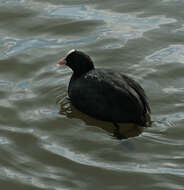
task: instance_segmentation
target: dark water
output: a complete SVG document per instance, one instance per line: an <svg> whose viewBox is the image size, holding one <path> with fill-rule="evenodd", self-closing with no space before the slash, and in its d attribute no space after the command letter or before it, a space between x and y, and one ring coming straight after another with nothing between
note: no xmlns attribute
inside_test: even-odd
<svg viewBox="0 0 184 190"><path fill-rule="evenodd" d="M105 0L100 1L94 0L89 1L75 0L0 0L0 7L0 153L0 189L9 190L15 189L24 190L46 189L51 190L92 190L96 189L109 190L135 189L142 190L184 190L184 140L183 114L184 102L183 98L184 90L184 11L184 2L180 0L173 1L169 0L119 0L115 1ZM97 67L112 68L128 74L141 83L149 97L152 110L152 127L144 130L139 136L122 140L118 140L113 137L111 124L93 120L73 109L68 103L64 104L67 90L67 86L71 73L70 69L56 67L57 60L72 48L83 50L93 58ZM58 94L62 104L62 109L56 102Z"/></svg>

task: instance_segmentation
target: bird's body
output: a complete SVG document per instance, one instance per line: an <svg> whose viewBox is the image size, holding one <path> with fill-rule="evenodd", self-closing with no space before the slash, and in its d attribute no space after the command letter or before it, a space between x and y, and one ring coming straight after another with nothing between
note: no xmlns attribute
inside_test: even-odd
<svg viewBox="0 0 184 190"><path fill-rule="evenodd" d="M115 123L126 123L131 122L142 126L146 126L147 120L146 114L150 112L150 108L144 91L142 87L135 81L129 77L118 72L106 69L95 69L94 66L87 67L82 69L83 72L80 72L79 68L83 67L88 64L87 61L84 65L82 58L77 64L77 56L73 55L72 59L64 59L69 62L68 66L73 68L72 69L74 72L71 78L68 89L68 94L73 105L82 112L101 120L109 121ZM71 52L67 57L75 53ZM85 57L87 58L83 60L87 60L90 57ZM71 67L72 61L73 58L74 61ZM91 58L89 63L91 66ZM78 56L81 55L81 51ZM73 51L76 53L77 51Z"/></svg>

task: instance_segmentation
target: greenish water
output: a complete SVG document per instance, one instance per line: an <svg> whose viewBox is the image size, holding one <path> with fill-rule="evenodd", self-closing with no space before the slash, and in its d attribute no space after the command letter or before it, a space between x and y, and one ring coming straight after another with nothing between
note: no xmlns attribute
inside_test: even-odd
<svg viewBox="0 0 184 190"><path fill-rule="evenodd" d="M103 189L108 190L136 189L141 190L182 190L184 185L183 179L184 175L184 153L183 149L184 143L183 113L184 103L183 96L184 90L183 86L184 82L183 72L184 68L184 2L179 0L174 1L168 0L157 0L153 1L147 0L119 0L115 1L105 0L100 1L94 0L90 1L72 0L0 0L0 156L0 189L10 190L14 189L25 190L41 189L52 190L83 190ZM152 111L153 125L131 138L119 140L113 137L112 124L94 120L80 113L69 105L66 100L68 82L72 72L66 67L60 68L56 66L57 61L73 48L82 50L92 57L97 68L111 68L131 76L143 86L149 98ZM56 104L58 95L63 105Z"/></svg>

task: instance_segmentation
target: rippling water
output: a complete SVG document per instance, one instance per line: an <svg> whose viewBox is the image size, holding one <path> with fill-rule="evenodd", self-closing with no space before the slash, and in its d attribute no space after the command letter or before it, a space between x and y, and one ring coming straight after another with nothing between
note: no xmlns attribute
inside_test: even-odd
<svg viewBox="0 0 184 190"><path fill-rule="evenodd" d="M184 186L184 153L183 149L184 143L183 113L184 103L183 97L184 89L184 80L183 76L184 64L184 2L180 0L157 0L153 1L145 0L89 1L73 0L69 1L63 0L0 0L0 119L0 187L7 190L18 189L42 189L55 190L72 189L87 190L101 189L110 190L133 189L182 190ZM129 75L141 83L148 94L152 110L153 126L142 131L137 131L131 138L119 140L113 137L113 126L106 122L97 121L77 111L66 101L67 87L71 72L68 68L56 68L57 61L69 50L74 48L81 49L92 57L97 67L113 68ZM62 105L56 104L58 97Z"/></svg>

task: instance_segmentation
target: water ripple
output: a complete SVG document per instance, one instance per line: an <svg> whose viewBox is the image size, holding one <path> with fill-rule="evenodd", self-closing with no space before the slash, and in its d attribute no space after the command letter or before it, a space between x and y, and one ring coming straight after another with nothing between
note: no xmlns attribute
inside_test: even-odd
<svg viewBox="0 0 184 190"><path fill-rule="evenodd" d="M70 151L68 148L56 145L57 144L53 144L51 145L43 145L44 148L54 153L63 157L63 156L68 159L81 164L84 165L92 166L102 168L107 170L124 171L132 171L140 173L155 174L168 174L184 176L184 169L178 168L177 169L169 167L161 167L157 168L157 167L150 168L150 166L146 164L140 164L132 163L126 166L124 163L124 165L120 165L115 163L110 163L98 161L96 161L89 157L85 154L79 153L75 153L74 151Z"/></svg>
<svg viewBox="0 0 184 190"><path fill-rule="evenodd" d="M25 1L23 0L1 0L0 3L1 4L11 4L12 2L15 3L23 3Z"/></svg>
<svg viewBox="0 0 184 190"><path fill-rule="evenodd" d="M161 64L166 63L170 63L175 62L184 63L184 45L176 44L175 45L171 45L168 47L155 52L151 55L150 55L145 58L147 62L152 63L157 63Z"/></svg>
<svg viewBox="0 0 184 190"><path fill-rule="evenodd" d="M108 38L111 37L129 39L139 38L142 37L143 33L160 27L160 25L176 22L176 20L172 18L168 18L163 15L158 16L146 17L138 17L142 14L141 12L129 14L112 12L101 10L94 9L88 6L81 5L81 6L77 5L79 6L68 6L54 8L47 13L46 15L64 18L69 18L81 20L98 20L102 21L106 23L106 24L107 25L100 28L102 29L98 30L98 35L103 38L108 36Z"/></svg>
<svg viewBox="0 0 184 190"><path fill-rule="evenodd" d="M7 138L3 137L0 137L0 143L1 145L5 144L9 144L10 142Z"/></svg>
<svg viewBox="0 0 184 190"><path fill-rule="evenodd" d="M32 39L23 39L25 40L17 39L8 39L0 41L0 43L4 48L4 49L0 55L0 59L4 59L10 56L16 55L17 54L21 52L21 53L27 50L32 49L36 49L44 47L47 47L52 48L65 46L78 43L77 44L94 42L97 38L96 36L88 36L90 37L85 37L80 39L74 40L48 40L36 38Z"/></svg>

